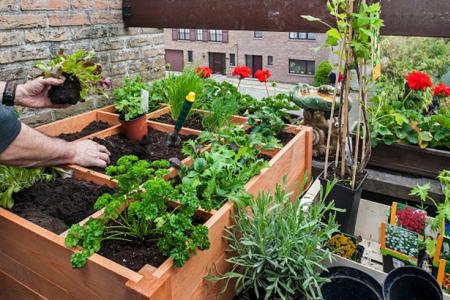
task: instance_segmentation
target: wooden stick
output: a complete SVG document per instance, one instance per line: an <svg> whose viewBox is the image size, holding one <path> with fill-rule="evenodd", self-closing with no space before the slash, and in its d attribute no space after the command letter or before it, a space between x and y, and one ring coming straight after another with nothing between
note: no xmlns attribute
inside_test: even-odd
<svg viewBox="0 0 450 300"><path fill-rule="evenodd" d="M361 107L363 98L362 92L363 86L361 75L361 73L358 77L359 89L359 100L358 98L359 105L358 112L357 127L356 142L353 161L352 172L352 180L351 184L353 189L355 188L358 162L360 137L360 131L361 115L361 111L363 108ZM360 68L360 65L356 67Z"/></svg>

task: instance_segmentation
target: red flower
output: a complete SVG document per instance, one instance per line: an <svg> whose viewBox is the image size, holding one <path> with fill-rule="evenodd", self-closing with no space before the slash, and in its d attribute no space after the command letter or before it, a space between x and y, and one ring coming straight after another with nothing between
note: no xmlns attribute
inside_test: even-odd
<svg viewBox="0 0 450 300"><path fill-rule="evenodd" d="M404 209L397 212L397 217L398 225L404 228L418 233L423 234L425 228L426 216L426 212L420 210L416 210L408 206L407 205Z"/></svg>
<svg viewBox="0 0 450 300"><path fill-rule="evenodd" d="M201 67L197 67L196 71L197 75L201 77L202 78L207 78L211 77L212 73L212 71L209 67L205 66Z"/></svg>
<svg viewBox="0 0 450 300"><path fill-rule="evenodd" d="M441 82L434 88L433 89L433 94L434 96L443 97L450 96L450 86L446 86L445 84Z"/></svg>
<svg viewBox="0 0 450 300"><path fill-rule="evenodd" d="M343 78L343 77L342 73L339 73L338 80L338 82L342 82Z"/></svg>
<svg viewBox="0 0 450 300"><path fill-rule="evenodd" d="M271 75L270 71L267 69L263 70L257 70L255 73L254 77L258 79L259 81L263 83L267 82Z"/></svg>
<svg viewBox="0 0 450 300"><path fill-rule="evenodd" d="M250 77L251 71L249 67L245 66L237 66L234 70L233 69L232 76L236 77L237 76L240 78L238 79L242 79Z"/></svg>
<svg viewBox="0 0 450 300"><path fill-rule="evenodd" d="M413 71L407 78L407 83L410 89L415 90L424 90L428 87L432 87L432 83L430 77L426 74L422 72L418 71Z"/></svg>

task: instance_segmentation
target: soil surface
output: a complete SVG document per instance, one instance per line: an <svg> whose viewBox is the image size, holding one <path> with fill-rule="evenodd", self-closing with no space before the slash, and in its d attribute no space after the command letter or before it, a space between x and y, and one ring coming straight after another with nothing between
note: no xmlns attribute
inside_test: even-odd
<svg viewBox="0 0 450 300"><path fill-rule="evenodd" d="M66 73L62 73L66 78L62 86L54 86L49 90L48 94L50 99L53 104L69 104L73 105L81 100L80 92L81 94L81 84L78 78L72 78Z"/></svg>
<svg viewBox="0 0 450 300"><path fill-rule="evenodd" d="M295 134L291 133L283 132L281 132L276 136L284 146L288 143L289 143L289 141L295 137Z"/></svg>
<svg viewBox="0 0 450 300"><path fill-rule="evenodd" d="M168 258L162 254L158 248L156 242L144 242L136 241L132 242L113 240L107 240L102 242L102 245L99 254L109 259L134 271L139 271L143 266L147 264L158 267Z"/></svg>
<svg viewBox="0 0 450 300"><path fill-rule="evenodd" d="M11 210L18 215L28 220L57 234L59 234L67 230L71 225L79 222L95 212L93 206L98 197L105 193L112 193L115 191L110 188L72 179L66 179L58 178L53 181L37 183L31 187L13 195L15 203L14 208Z"/></svg>
<svg viewBox="0 0 450 300"><path fill-rule="evenodd" d="M66 141L74 141L99 131L106 129L110 127L109 123L101 121L94 121L87 125L82 131L73 133L63 134L59 135L58 138L60 138Z"/></svg>
<svg viewBox="0 0 450 300"><path fill-rule="evenodd" d="M94 141L103 145L111 152L110 161L111 165L116 163L121 156L130 155L135 155L142 159L146 160L150 162L156 160L165 159L169 159L176 156L180 160L184 159L186 156L181 153L182 143L177 147L169 147L164 144L164 141L167 133L157 131L152 128L149 128L149 135L141 141L131 141L120 135L111 136L104 139L94 138ZM180 135L182 141L198 138L195 135ZM104 173L106 170L99 168L92 168L93 170Z"/></svg>
<svg viewBox="0 0 450 300"><path fill-rule="evenodd" d="M259 155L258 153L258 158L262 159L268 162L272 159L272 157L266 154L260 153Z"/></svg>
<svg viewBox="0 0 450 300"><path fill-rule="evenodd" d="M192 113L186 120L183 126L184 127L199 130L204 130L204 128L202 124L202 119L203 119L201 115L197 113ZM168 124L175 125L176 121L177 120L173 120L170 114L165 114L156 119L152 119L152 121L160 122L163 123Z"/></svg>

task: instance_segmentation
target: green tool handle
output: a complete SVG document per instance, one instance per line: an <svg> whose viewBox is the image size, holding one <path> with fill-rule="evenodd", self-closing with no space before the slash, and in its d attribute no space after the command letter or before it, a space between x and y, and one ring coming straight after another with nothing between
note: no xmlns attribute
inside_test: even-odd
<svg viewBox="0 0 450 300"><path fill-rule="evenodd" d="M185 100L182 107L181 111L175 125L175 132L179 132L181 129L192 107L193 103L187 100Z"/></svg>

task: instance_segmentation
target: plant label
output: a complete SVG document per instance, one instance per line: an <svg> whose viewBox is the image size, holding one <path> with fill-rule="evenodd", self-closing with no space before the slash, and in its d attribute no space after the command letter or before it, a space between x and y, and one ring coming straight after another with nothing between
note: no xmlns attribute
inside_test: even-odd
<svg viewBox="0 0 450 300"><path fill-rule="evenodd" d="M149 92L147 90L143 89L141 89L141 107L144 112L144 113L148 113L149 94Z"/></svg>

